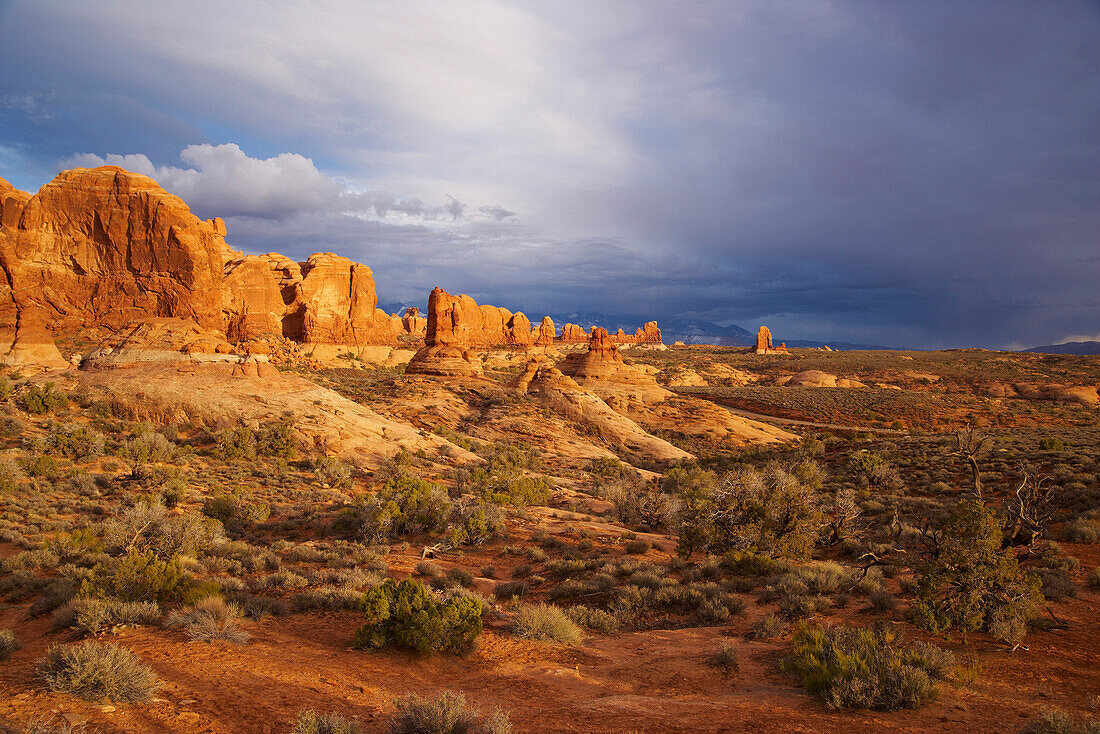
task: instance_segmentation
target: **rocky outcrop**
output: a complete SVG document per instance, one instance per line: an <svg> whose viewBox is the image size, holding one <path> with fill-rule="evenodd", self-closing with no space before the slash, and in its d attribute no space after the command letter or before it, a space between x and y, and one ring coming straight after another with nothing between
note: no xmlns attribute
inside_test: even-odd
<svg viewBox="0 0 1100 734"><path fill-rule="evenodd" d="M220 331L201 327L189 320L176 318L155 318L130 323L104 339L84 357L81 366L86 368L113 367L149 362L181 362L185 361L240 362L248 358L228 342Z"/></svg>
<svg viewBox="0 0 1100 734"><path fill-rule="evenodd" d="M1016 383L994 382L979 389L982 394L998 398L1019 398L1036 401L1043 400L1055 402L1061 404L1071 404L1092 407L1100 405L1100 393L1095 386L1040 385L1029 383Z"/></svg>
<svg viewBox="0 0 1100 734"><path fill-rule="evenodd" d="M0 300L0 343L15 344L20 315L26 311L43 332L23 326L24 338L76 333L96 326L116 330L135 320L153 318L185 318L205 329L219 330L232 343L283 336L301 343L354 346L395 343L403 322L377 309L377 297L371 268L330 253L316 253L300 264L276 253L245 256L225 244L226 228L221 219L199 220L181 199L165 191L152 179L112 166L64 171L32 197L0 179Z"/></svg>
<svg viewBox="0 0 1100 734"><path fill-rule="evenodd" d="M867 387L861 381L845 378L839 378L835 375L818 370L806 370L790 376L778 378L776 384L785 385L789 387L813 387L846 388Z"/></svg>
<svg viewBox="0 0 1100 734"><path fill-rule="evenodd" d="M759 329L753 351L757 354L789 354L785 343L781 343L779 347L774 347L772 336L768 327L762 325Z"/></svg>
<svg viewBox="0 0 1100 734"><path fill-rule="evenodd" d="M560 341L564 343L582 343L588 341L588 335L579 325L571 323L567 323L563 326Z"/></svg>
<svg viewBox="0 0 1100 734"><path fill-rule="evenodd" d="M74 331L94 324L117 328L130 320L152 316L182 316L208 328L222 328L221 284L224 264L230 252L224 241L225 229L219 220L203 221L194 216L183 201L163 190L153 179L112 167L66 170L19 206L22 197L9 192L4 195L3 226L0 230L0 265L7 279L7 292L0 295L0 327L10 327L19 311L35 310L49 332Z"/></svg>
<svg viewBox="0 0 1100 734"><path fill-rule="evenodd" d="M545 316L540 324L538 331L535 337L534 345L541 347L553 347L556 337L556 329L553 320L550 316Z"/></svg>
<svg viewBox="0 0 1100 734"><path fill-rule="evenodd" d="M276 252L260 256L246 256L230 260L225 267L224 313L227 337L233 342L279 334L300 343L356 346L394 343L400 330L400 322L376 307L377 299L372 271L368 267L332 253L315 253L302 263L294 262Z"/></svg>
<svg viewBox="0 0 1100 734"><path fill-rule="evenodd" d="M404 334L415 337L422 337L425 335L427 326L427 319L420 315L419 307L411 307L406 309L405 313L402 317L402 330Z"/></svg>
<svg viewBox="0 0 1100 734"><path fill-rule="evenodd" d="M558 366L562 373L582 383L587 380L610 379L619 372L624 362L615 342L606 329L598 327L594 327L589 338L587 351L570 354Z"/></svg>
<svg viewBox="0 0 1100 734"><path fill-rule="evenodd" d="M634 343L641 344L662 344L663 341L661 332L656 321L645 322L642 328L638 329L634 336Z"/></svg>
<svg viewBox="0 0 1100 734"><path fill-rule="evenodd" d="M486 313L468 295L453 296L437 286L430 294L424 347L415 354L406 368L406 373L453 377L458 376L480 376L484 373L481 360L471 348L471 342L484 337Z"/></svg>
<svg viewBox="0 0 1100 734"><path fill-rule="evenodd" d="M526 315L521 312L515 312L507 322L505 333L505 343L509 346L525 348L532 346L535 340L531 324Z"/></svg>

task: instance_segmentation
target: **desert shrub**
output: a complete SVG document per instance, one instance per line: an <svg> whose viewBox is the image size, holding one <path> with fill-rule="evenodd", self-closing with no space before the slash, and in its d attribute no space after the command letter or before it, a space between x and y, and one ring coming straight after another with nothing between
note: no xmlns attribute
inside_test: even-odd
<svg viewBox="0 0 1100 734"><path fill-rule="evenodd" d="M783 620L775 614L767 614L753 623L748 634L749 639L760 640L770 640L778 637L783 634L785 627Z"/></svg>
<svg viewBox="0 0 1100 734"><path fill-rule="evenodd" d="M102 435L88 427L74 424L62 425L52 426L47 439L47 444L52 452L80 461L88 461L103 454L104 446L104 439Z"/></svg>
<svg viewBox="0 0 1100 734"><path fill-rule="evenodd" d="M887 626L878 626L873 629L841 627L827 628L800 626L794 634L794 654L784 665L800 676L808 692L822 698L828 707L836 710L857 709L894 710L919 707L935 696L938 683L949 675L955 664L950 654L929 644L908 645L895 630Z"/></svg>
<svg viewBox="0 0 1100 734"><path fill-rule="evenodd" d="M43 385L29 385L16 396L16 403L21 409L30 414L39 415L59 411L67 407L69 399L67 393L55 387L54 383L48 382Z"/></svg>
<svg viewBox="0 0 1100 734"><path fill-rule="evenodd" d="M822 517L813 485L795 473L773 465L764 471L748 468L729 472L712 484L685 483L677 495L680 502L677 522L679 530L678 551L686 557L696 550L720 553L737 549L746 549L774 557L807 558L820 531Z"/></svg>
<svg viewBox="0 0 1100 734"><path fill-rule="evenodd" d="M603 610L583 605L574 605L564 610L568 617L583 628L602 633L611 633L617 631L619 627L619 620L615 615Z"/></svg>
<svg viewBox="0 0 1100 734"><path fill-rule="evenodd" d="M561 608L549 604L522 604L516 612L512 621L512 631L520 637L531 639L549 640L571 645L577 643L581 636L581 629Z"/></svg>
<svg viewBox="0 0 1100 734"><path fill-rule="evenodd" d="M25 455L19 458L19 463L28 476L46 478L52 478L57 476L59 472L59 466L57 460L53 457L48 455L41 454L37 455Z"/></svg>
<svg viewBox="0 0 1100 734"><path fill-rule="evenodd" d="M18 641L13 631L9 629L0 629L0 661L5 661L10 658L12 654L22 647Z"/></svg>
<svg viewBox="0 0 1100 734"><path fill-rule="evenodd" d="M243 613L241 608L218 597L208 597L189 607L182 608L171 613L165 621L165 626L172 629L181 629L193 641L203 641L224 640L238 644L244 644L250 639L249 635L240 629L238 621Z"/></svg>
<svg viewBox="0 0 1100 734"><path fill-rule="evenodd" d="M445 529L452 510L452 503L445 490L437 484L421 479L399 474L390 478L377 493L360 502L352 511L357 518L363 538L373 543L383 543L393 537L408 533L441 531Z"/></svg>
<svg viewBox="0 0 1100 734"><path fill-rule="evenodd" d="M361 593L354 587L330 585L326 584L314 589L307 589L294 596L292 602L296 610L301 611L315 609L338 610L350 610L359 608L362 597Z"/></svg>
<svg viewBox="0 0 1100 734"><path fill-rule="evenodd" d="M364 734L362 729L357 722L334 713L323 713L319 714L311 710L299 712L290 734Z"/></svg>
<svg viewBox="0 0 1100 734"><path fill-rule="evenodd" d="M430 561L425 560L417 563L415 570L418 575L429 577L435 577L443 574L442 568L436 564Z"/></svg>
<svg viewBox="0 0 1100 734"><path fill-rule="evenodd" d="M522 597L527 590L528 586L526 582L519 580L499 583L494 590L495 596L499 599L505 600L517 597Z"/></svg>
<svg viewBox="0 0 1100 734"><path fill-rule="evenodd" d="M727 673L739 671L739 656L736 647L728 642L724 642L708 659L708 664Z"/></svg>
<svg viewBox="0 0 1100 734"><path fill-rule="evenodd" d="M258 455L265 457L272 457L292 460L297 457L298 445L293 433L295 422L292 416L286 416L280 420L268 423L261 426L256 436L256 451Z"/></svg>
<svg viewBox="0 0 1100 734"><path fill-rule="evenodd" d="M119 702L146 702L161 685L153 671L141 663L140 659L130 651L115 644L87 641L74 645L53 646L38 664L36 673L50 691L72 694L86 700L95 701L104 699Z"/></svg>
<svg viewBox="0 0 1100 734"><path fill-rule="evenodd" d="M26 479L26 475L20 466L8 458L0 459L0 494L7 494L15 491Z"/></svg>
<svg viewBox="0 0 1100 734"><path fill-rule="evenodd" d="M433 698L425 699L414 694L395 701L396 711L388 723L387 734L511 734L512 729L507 715L498 709L483 719L478 712L468 706L462 694L446 691Z"/></svg>
<svg viewBox="0 0 1100 734"><path fill-rule="evenodd" d="M1022 734L1100 734L1100 720L1092 719L1077 719L1066 712L1052 709L1044 711L1037 717L1031 720L1022 730Z"/></svg>
<svg viewBox="0 0 1100 734"><path fill-rule="evenodd" d="M1039 440L1039 449L1045 451L1063 451L1065 448L1064 442L1060 439L1056 438L1043 438Z"/></svg>
<svg viewBox="0 0 1100 734"><path fill-rule="evenodd" d="M314 462L314 474L317 480L322 484L333 488L344 489L351 487L352 472L350 467L336 458L326 456L318 459Z"/></svg>
<svg viewBox="0 0 1100 734"><path fill-rule="evenodd" d="M176 558L161 559L151 550L143 551L132 549L120 559L96 565L90 578L83 581L81 595L93 597L109 597L127 601L167 601L177 596L182 591L183 573Z"/></svg>
<svg viewBox="0 0 1100 734"><path fill-rule="evenodd" d="M222 525L213 519L191 512L169 515L159 497L146 501L141 501L114 516L103 525L102 538L104 547L145 550L152 551L162 558L169 558L179 555L194 556L224 542L225 537Z"/></svg>
<svg viewBox="0 0 1100 734"><path fill-rule="evenodd" d="M384 647L391 644L415 650L422 654L445 651L458 652L468 648L480 633L482 628L482 604L472 597L454 598L440 601L433 597L422 583L411 578L398 582L388 579L381 585L368 590L362 595L361 602L365 622L355 633L355 647Z"/></svg>
<svg viewBox="0 0 1100 734"><path fill-rule="evenodd" d="M849 458L853 469L861 485L881 490L888 490L895 489L901 485L901 481L898 471L884 455L866 450L861 450L853 453Z"/></svg>
<svg viewBox="0 0 1100 734"><path fill-rule="evenodd" d="M910 612L919 626L934 632L953 630L963 631L984 630L1007 642L1016 643L1026 634L1026 624L1034 608L1041 600L1041 582L1036 575L1022 570L1011 550L1002 548L1002 525L996 515L978 500L963 500L944 524L939 556L928 565L917 584L918 602Z"/></svg>
<svg viewBox="0 0 1100 734"><path fill-rule="evenodd" d="M1078 517L1064 524L1060 536L1064 540L1071 542L1082 543L1095 543L1100 542L1100 520Z"/></svg>
<svg viewBox="0 0 1100 734"><path fill-rule="evenodd" d="M54 628L72 627L87 634L99 634L116 627L127 625L154 625L160 620L160 607L154 602L126 602L115 599L79 598L56 610L53 619Z"/></svg>
<svg viewBox="0 0 1100 734"><path fill-rule="evenodd" d="M162 434L145 428L132 438L126 439L119 446L118 453L120 457L127 458L137 463L158 462L168 461L175 455L177 448L175 444Z"/></svg>
<svg viewBox="0 0 1100 734"><path fill-rule="evenodd" d="M503 514L499 506L488 502L480 502L472 503L460 500L454 504L451 514L451 521L453 525L449 534L449 540L453 546L466 545L479 546L489 541L501 538L505 535L505 524Z"/></svg>
<svg viewBox="0 0 1100 734"><path fill-rule="evenodd" d="M266 521L270 515L270 508L266 503L250 501L242 492L225 492L205 498L201 514L216 520L226 527L238 526L243 523L255 524Z"/></svg>

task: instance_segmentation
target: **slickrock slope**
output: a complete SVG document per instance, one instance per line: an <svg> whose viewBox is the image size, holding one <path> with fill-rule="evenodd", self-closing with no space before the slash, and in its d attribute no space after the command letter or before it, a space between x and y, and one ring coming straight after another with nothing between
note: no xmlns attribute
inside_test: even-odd
<svg viewBox="0 0 1100 734"><path fill-rule="evenodd" d="M402 328L401 320L378 310L373 275L368 267L330 253L315 254L300 264L280 255L245 256L225 244L226 228L220 219L204 221L194 216L182 200L161 188L153 179L112 166L64 171L32 197L0 179L0 299L0 344L38 345L33 349L3 350L8 363L27 362L37 353L45 366L57 366L60 356L41 351L49 334L72 334L91 327L120 328L130 321L147 318L185 318L203 328L219 330L233 343L280 336L308 344L349 345L394 344ZM31 329L20 337L16 329Z"/></svg>

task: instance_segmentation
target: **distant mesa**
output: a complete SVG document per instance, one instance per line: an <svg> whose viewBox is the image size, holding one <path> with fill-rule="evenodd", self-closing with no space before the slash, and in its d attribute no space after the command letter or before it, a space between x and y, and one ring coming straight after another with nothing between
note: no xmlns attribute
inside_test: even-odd
<svg viewBox="0 0 1100 734"><path fill-rule="evenodd" d="M766 354L789 354L785 343L781 343L779 347L774 347L771 333L767 326L762 325L759 329L757 334L756 341L753 351L757 354L761 355Z"/></svg>

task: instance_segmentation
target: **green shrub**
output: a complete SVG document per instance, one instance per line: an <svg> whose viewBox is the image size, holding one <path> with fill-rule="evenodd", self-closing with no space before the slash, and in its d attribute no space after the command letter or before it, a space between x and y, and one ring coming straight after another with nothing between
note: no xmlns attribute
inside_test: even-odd
<svg viewBox="0 0 1100 734"><path fill-rule="evenodd" d="M90 578L84 581L81 588L81 595L96 597L108 597L128 601L155 601L164 602L175 598L181 591L183 574L175 557L166 560L159 558L152 550L142 551L132 548L125 556L115 562L97 564Z"/></svg>
<svg viewBox="0 0 1100 734"><path fill-rule="evenodd" d="M512 631L518 636L530 639L548 640L570 645L576 644L581 639L581 628L561 608L549 604L522 604L516 612L512 621Z"/></svg>
<svg viewBox="0 0 1100 734"><path fill-rule="evenodd" d="M1026 624L1034 608L1041 600L1041 582L1037 575L1021 570L1012 549L1002 549L1002 525L996 515L978 500L963 500L944 525L939 556L929 564L917 583L918 603L910 610L915 623L932 632L985 630L1006 642L1018 643L1026 632Z"/></svg>
<svg viewBox="0 0 1100 734"><path fill-rule="evenodd" d="M56 425L52 427L47 439L47 444L52 452L80 461L88 461L103 454L104 446L104 437L97 432L85 426L71 424L69 425Z"/></svg>
<svg viewBox="0 0 1100 734"><path fill-rule="evenodd" d="M57 460L50 456L46 455L32 455L20 457L19 461L23 469L27 475L33 477L52 478L57 476L59 472L59 466Z"/></svg>
<svg viewBox="0 0 1100 734"><path fill-rule="evenodd" d="M38 415L59 411L67 407L69 399L67 393L55 387L54 383L48 382L43 385L29 385L17 396L16 401L19 407L28 413Z"/></svg>
<svg viewBox="0 0 1100 734"><path fill-rule="evenodd" d="M396 536L409 533L422 532L430 533L445 530L452 510L452 503L445 490L437 484L403 474L398 474L391 477L378 492L367 498L354 508L349 508L357 519L360 533L370 542L383 543Z"/></svg>
<svg viewBox="0 0 1100 734"><path fill-rule="evenodd" d="M512 729L507 715L498 709L483 720L477 711L468 707L464 695L448 691L430 699L422 698L414 694L395 701L396 711L388 723L387 734L511 734Z"/></svg>
<svg viewBox="0 0 1100 734"><path fill-rule="evenodd" d="M130 439L123 440L118 451L119 456L140 463L169 461L175 454L177 449L176 445L162 434L146 429Z"/></svg>
<svg viewBox="0 0 1100 734"><path fill-rule="evenodd" d="M311 710L299 712L291 734L364 734L363 730L356 722L334 713L325 713L319 714Z"/></svg>
<svg viewBox="0 0 1100 734"><path fill-rule="evenodd" d="M1064 451L1065 446L1062 440L1057 438L1044 438L1039 440L1039 446L1040 450L1049 451Z"/></svg>
<svg viewBox="0 0 1100 734"><path fill-rule="evenodd" d="M494 593L497 598L504 600L511 599L515 597L522 597L527 590L528 586L526 582L519 580L499 583L494 589Z"/></svg>
<svg viewBox="0 0 1100 734"><path fill-rule="evenodd" d="M479 600L470 597L454 598L440 601L434 598L421 582L409 578L398 583L389 578L380 586L367 590L362 597L361 604L366 622L355 633L355 646L359 648L393 645L415 650L422 654L445 651L459 652L470 646L482 630L482 606Z"/></svg>
<svg viewBox="0 0 1100 734"><path fill-rule="evenodd" d="M9 629L0 629L0 661L5 661L10 658L12 654L21 648L21 644L18 641L13 631Z"/></svg>
<svg viewBox="0 0 1100 734"><path fill-rule="evenodd" d="M130 703L148 701L160 686L160 681L152 670L141 663L140 659L130 651L114 644L89 641L73 645L53 646L38 664L36 673L50 691L68 693L89 701L107 700Z"/></svg>
<svg viewBox="0 0 1100 734"><path fill-rule="evenodd" d="M894 710L919 707L935 696L939 682L946 678L954 667L953 655L937 647L924 643L907 645L895 630L887 626L878 626L873 629L841 627L827 628L800 626L794 634L794 654L784 665L799 675L808 692L823 699L828 707L835 710L857 709Z"/></svg>

